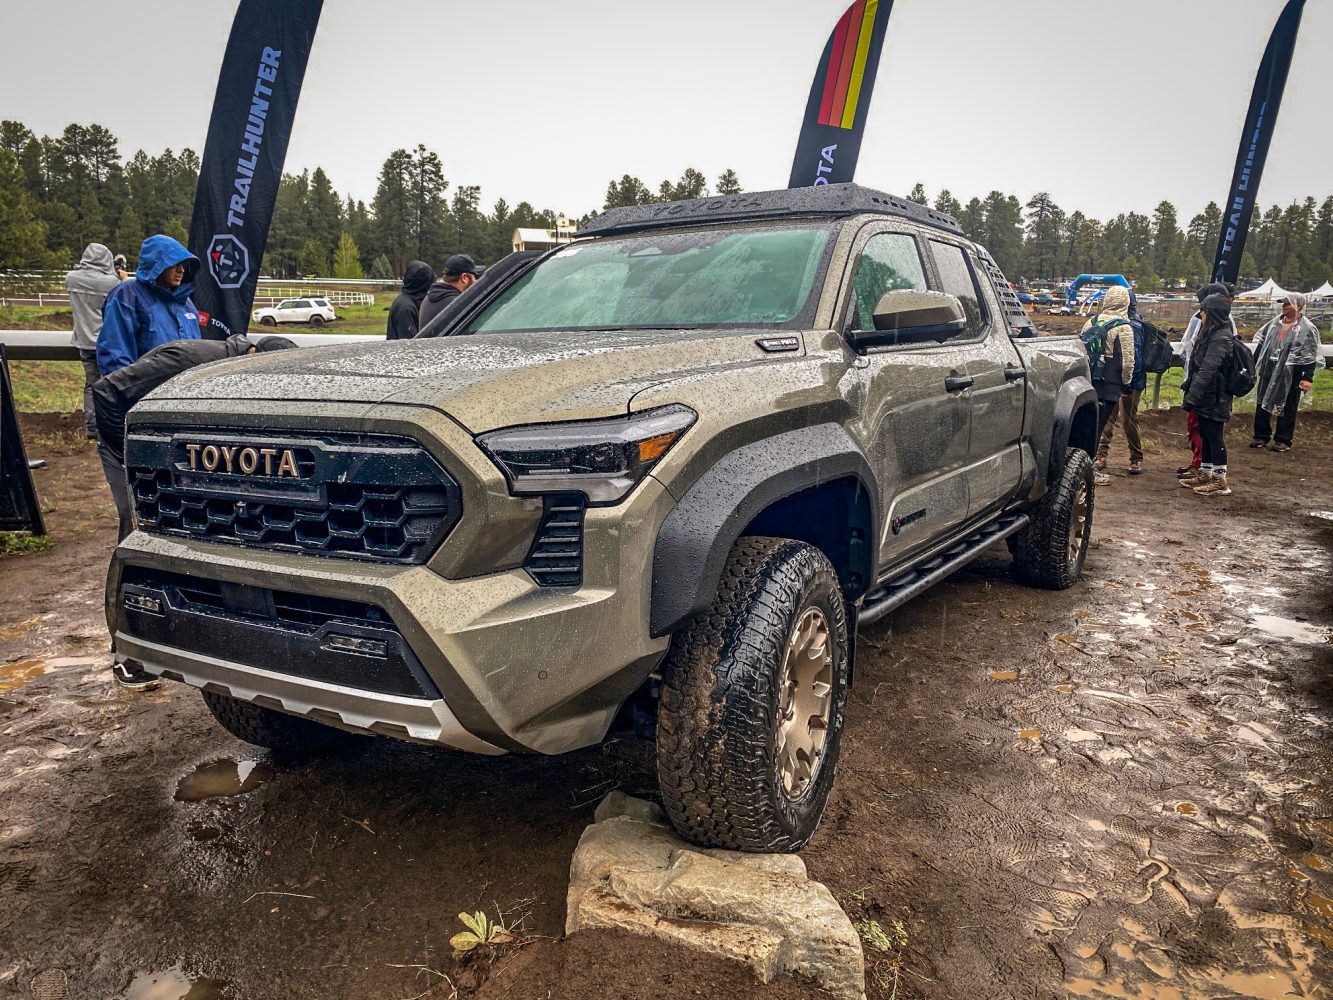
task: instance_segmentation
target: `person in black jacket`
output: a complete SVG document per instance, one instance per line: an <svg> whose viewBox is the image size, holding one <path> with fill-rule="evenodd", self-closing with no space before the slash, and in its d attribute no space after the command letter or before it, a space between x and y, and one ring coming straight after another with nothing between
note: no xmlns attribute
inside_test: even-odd
<svg viewBox="0 0 1333 1000"><path fill-rule="evenodd" d="M405 270L402 283L402 290L391 305L386 330L386 340L413 339L418 333L420 307L430 288L435 276L430 264L417 260L409 263Z"/></svg>
<svg viewBox="0 0 1333 1000"><path fill-rule="evenodd" d="M195 339L173 341L151 350L136 361L101 378L92 388L98 435L98 454L118 513L120 541L133 530L132 506L124 462L125 419L130 409L152 391L174 376L199 365L262 351L296 348L296 344L283 337L269 337L256 342L241 334L222 341ZM145 688L157 683L131 659L112 667L117 681L124 687Z"/></svg>
<svg viewBox="0 0 1333 1000"><path fill-rule="evenodd" d="M1202 440L1202 462L1199 472L1181 479L1181 485L1202 496L1223 496L1231 494L1228 478L1225 426L1232 413L1232 395L1228 384L1235 351L1235 336L1230 317L1231 306L1228 296L1214 292L1202 301L1203 320L1191 352L1183 389L1185 394L1183 409L1196 415Z"/></svg>
<svg viewBox="0 0 1333 1000"><path fill-rule="evenodd" d="M487 269L476 264L472 257L465 254L456 254L449 257L445 262L441 278L431 286L425 300L421 303L419 329L424 329L434 317L450 305L482 276Z"/></svg>

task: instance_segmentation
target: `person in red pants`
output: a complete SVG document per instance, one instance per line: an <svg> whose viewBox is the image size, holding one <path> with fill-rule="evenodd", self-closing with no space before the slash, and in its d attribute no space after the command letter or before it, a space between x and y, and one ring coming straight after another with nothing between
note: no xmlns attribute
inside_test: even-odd
<svg viewBox="0 0 1333 1000"><path fill-rule="evenodd" d="M1201 470L1204 448L1197 414L1187 411L1187 431L1193 459L1190 464L1177 469L1177 477L1192 478ZM1181 342L1182 368L1188 373L1190 357L1204 318L1202 309L1192 317ZM1229 302L1234 298L1234 287L1220 282L1207 284L1199 289L1196 294L1197 299L1201 304L1209 294L1221 294L1226 296ZM1233 337L1236 334L1234 320L1230 320Z"/></svg>

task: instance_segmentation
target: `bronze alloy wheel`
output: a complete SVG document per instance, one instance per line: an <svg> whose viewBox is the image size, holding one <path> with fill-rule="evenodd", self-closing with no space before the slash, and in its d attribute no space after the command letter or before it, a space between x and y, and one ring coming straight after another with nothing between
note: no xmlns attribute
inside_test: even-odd
<svg viewBox="0 0 1333 1000"><path fill-rule="evenodd" d="M1077 565L1089 525L1089 496L1087 486L1081 482L1072 508L1069 529L1069 564L1072 568Z"/></svg>
<svg viewBox="0 0 1333 1000"><path fill-rule="evenodd" d="M831 712L833 672L833 651L828 622L821 608L810 608L801 616L788 642L779 680L779 700L776 739L777 764L784 794L789 800L798 800L806 793L819 769L825 750Z"/></svg>

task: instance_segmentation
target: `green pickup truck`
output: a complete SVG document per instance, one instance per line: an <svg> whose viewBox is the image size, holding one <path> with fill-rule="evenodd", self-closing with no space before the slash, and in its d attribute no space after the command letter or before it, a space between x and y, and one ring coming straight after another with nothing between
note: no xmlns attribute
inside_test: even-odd
<svg viewBox="0 0 1333 1000"><path fill-rule="evenodd" d="M1038 338L996 263L947 216L857 185L836 185L611 210L593 219L575 243L487 276L451 312L444 338L273 353L217 363L173 379L131 411L125 444L138 528L114 553L105 603L119 658L138 661L148 673L198 687L222 726L263 747L312 750L361 732L483 753L562 753L595 744L622 726L656 739L662 799L675 826L693 842L751 851L795 851L815 832L835 776L858 631L1004 539L1023 583L1066 588L1081 574L1092 522L1095 395L1078 338Z"/></svg>

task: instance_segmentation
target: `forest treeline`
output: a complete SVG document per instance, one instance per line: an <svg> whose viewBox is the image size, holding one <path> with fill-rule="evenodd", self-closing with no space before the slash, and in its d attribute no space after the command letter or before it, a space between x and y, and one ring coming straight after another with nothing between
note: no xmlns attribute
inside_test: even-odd
<svg viewBox="0 0 1333 1000"><path fill-rule="evenodd" d="M489 264L509 252L515 227L552 228L562 213L523 201L511 206L503 198L484 209L480 186L451 183L439 154L422 145L389 153L382 165L370 203L336 192L322 167L282 176L261 274L275 276L394 277L414 258L438 265L449 255L461 251ZM0 121L0 268L63 268L71 265L88 242L103 242L132 259L143 237L160 231L185 241L200 166L198 154L187 148L151 156L141 150L124 160L116 136L100 125L70 124L59 136L39 136L19 121ZM1183 224L1175 205L1163 200L1149 216L1129 211L1103 221L1059 206L1043 191L1024 202L999 190L961 203L948 189L931 196L920 183L907 197L957 217L967 234L987 246L1010 278L1061 279L1087 272L1125 273L1144 291L1200 284L1207 278L1222 221L1222 211L1213 201ZM1310 289L1333 277L1333 195L1257 210L1240 270L1253 282L1272 277L1285 287ZM630 174L609 182L601 209L742 191L736 172L727 169L711 186L704 174L690 167L676 180L663 180L655 188Z"/></svg>

